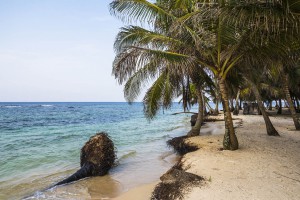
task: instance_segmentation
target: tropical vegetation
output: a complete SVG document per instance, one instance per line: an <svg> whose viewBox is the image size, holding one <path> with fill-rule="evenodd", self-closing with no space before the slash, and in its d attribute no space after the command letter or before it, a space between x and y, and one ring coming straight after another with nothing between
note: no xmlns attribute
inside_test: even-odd
<svg viewBox="0 0 300 200"><path fill-rule="evenodd" d="M233 124L232 111L237 115L241 101L256 101L266 124L267 135L280 136L270 121L264 102L271 106L273 100L281 104L281 99L286 99L296 130L300 129L299 119L296 112L299 111L300 87L299 58L300 42L298 37L300 30L300 1L296 0L201 0L158 0L154 1L140 0L114 0L110 5L111 13L130 25L121 28L115 42L116 57L113 66L113 74L120 84L124 84L124 96L128 102L134 102L144 88L148 88L143 100L145 116L151 120L160 108L167 109L171 107L173 100L181 97L184 109L188 109L193 100L197 100L199 108L197 123L188 134L190 136L199 135L206 103L207 96L217 104L221 101L224 109L225 131L223 143L224 149L235 150L239 147ZM218 113L218 108L213 112Z"/></svg>

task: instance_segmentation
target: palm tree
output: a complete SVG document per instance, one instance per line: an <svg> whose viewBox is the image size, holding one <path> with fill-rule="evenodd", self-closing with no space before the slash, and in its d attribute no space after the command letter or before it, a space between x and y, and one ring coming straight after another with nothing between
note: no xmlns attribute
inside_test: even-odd
<svg viewBox="0 0 300 200"><path fill-rule="evenodd" d="M279 38L282 44L286 44L286 41L282 39L282 35L289 36L294 39L297 32L295 24L299 22L298 9L298 3L290 4L292 1L285 2L279 1L257 1L257 3L245 1L211 1L161 0L155 3L151 3L145 0L116 0L111 3L111 9L113 14L117 15L125 21L130 21L151 22L156 33L161 33L169 39L163 42L159 36L155 39L161 42L158 46L162 49L153 51L152 47L158 47L150 43L149 49L139 48L139 50L156 55L160 60L164 58L173 64L178 66L178 63L188 70L190 64L198 67L192 67L192 69L205 68L210 70L218 81L218 85L222 98L226 130L223 143L224 149L229 149L234 150L238 148L238 142L234 131L231 114L228 101L228 91L226 85L227 75L242 59L250 49L256 49L260 50L260 46L268 44L270 39ZM269 56L274 52L285 51L274 47L267 50L266 55ZM256 45L246 45L248 40L253 40ZM138 41L145 45L149 44L149 40ZM123 70L127 77L133 74ZM288 28L291 32L286 31Z"/></svg>
<svg viewBox="0 0 300 200"><path fill-rule="evenodd" d="M195 93L198 95L199 110L196 124L188 134L188 136L192 136L199 135L200 130L203 119L203 114L202 87L205 82L211 84L209 76L200 68L197 70L191 70L192 67L198 67L196 63L187 62L190 71L197 72L190 75L188 73L184 67L183 63L178 62L174 63L172 59L175 59L176 54L162 50L145 47L148 46L157 46L165 41L169 42L174 39L158 33L149 31L140 27L130 26L132 27L123 28L118 35L115 43L115 47L117 54L113 67L113 73L116 79L118 79L120 84L125 82L124 91L125 99L129 102L134 101L143 88L144 83L152 80L156 80L154 82L147 92L144 98L144 112L147 118L153 118L160 107L167 108L171 106L172 100L181 94L183 97L183 104L184 108L188 107L190 93L189 88L191 83L190 79L196 87ZM147 41L146 46L144 41ZM163 45L167 48L166 44Z"/></svg>
<svg viewBox="0 0 300 200"><path fill-rule="evenodd" d="M201 127L204 120L205 98L204 95L204 88L206 88L210 90L210 91L214 89L214 84L213 82L206 72L201 68L199 68L196 72L195 69L191 75L190 74L191 79L193 82L194 89L193 90L196 101L197 99L198 105L198 113L196 123L188 133L187 135L190 136L196 136L200 134Z"/></svg>
<svg viewBox="0 0 300 200"><path fill-rule="evenodd" d="M143 51L147 51L148 55L156 53L156 56L151 58L156 60L156 65L158 65L158 59L161 64L158 68L162 69L164 65L175 66L174 62L166 60L169 58L164 58L164 61L157 57L158 54L165 54L166 50L168 51L168 56L172 47L173 51L177 48L178 53L184 44L179 44L182 42L168 36L164 30L163 32L161 26L166 26L164 21L158 19L154 22L156 27L159 25L159 30L155 27L154 31L150 31L137 27L131 27L123 29L118 35L115 46L117 50L118 55L113 69L115 77L119 79L121 84L126 78L124 78L124 71L132 73L135 69L131 67L142 63L143 66L147 61L139 62L135 61L131 62L136 58L145 60L145 54L140 53ZM147 92L144 98L145 111L146 117L150 118L154 117L155 113L159 108L159 101L161 97L159 93L162 86L163 79L158 79L155 83ZM198 116L196 124L188 134L191 136L199 134L203 118L203 104L201 96L202 96L201 85L204 82L199 81L200 76L196 76L192 74L197 89L199 108ZM132 87L133 78L129 78L129 83L126 83L124 93L125 91L125 97L130 96L133 98L126 98L129 102L136 98L141 84L134 84L139 86L137 87ZM184 108L188 107L187 103L189 99L188 81L183 80L189 80L188 76L187 78L181 80L182 83L187 81L187 85L183 84L182 85L183 104ZM187 76L188 71L174 67L180 70L171 69L168 66L168 72L172 71L182 75L182 77ZM141 54L137 55L129 56L130 49ZM171 98L167 98L169 102L161 104L164 108L168 108ZM192 64L188 61L185 65L189 65L190 69L199 64ZM125 63L127 63L127 67L118 67ZM159 80L161 80L161 84L155 84ZM127 74L127 78L133 75L131 74ZM129 93L135 95L126 95ZM183 65L183 62L178 64ZM153 91L156 87L156 92ZM174 52L173 56L177 54ZM125 70L118 70L121 68ZM133 79L138 82L136 78ZM179 48L175 47L179 45ZM134 77L137 77L135 74Z"/></svg>
<svg viewBox="0 0 300 200"><path fill-rule="evenodd" d="M249 85L251 89L254 94L257 101L260 112L261 112L266 126L267 134L271 136L279 136L278 132L277 132L272 123L266 111L265 110L261 96L259 91L255 83L249 78L246 77L248 76L244 76L245 79Z"/></svg>
<svg viewBox="0 0 300 200"><path fill-rule="evenodd" d="M154 81L153 83L146 93L143 101L144 103L144 109L146 117L150 119L154 117L161 105L166 108L170 108L173 99L177 97L180 90L184 83L185 77L181 76L183 68L179 64L185 58L164 50L162 48L167 46L167 44L172 38L141 28L141 27L132 26L121 29L117 37L115 43L115 48L117 55L113 64L113 74L120 84L125 83L124 88L124 93L125 99L129 102L133 102L139 95L141 91L149 82ZM154 45L159 46L155 49L148 46ZM178 63L176 65L171 63Z"/></svg>
<svg viewBox="0 0 300 200"><path fill-rule="evenodd" d="M127 0L119 0L111 3L111 7L114 12L118 12L124 15L125 14L127 18L133 16L144 19L148 18L154 21L157 19L162 20L169 21L173 20L172 26L176 26L176 31L172 31L175 36L180 38L181 40L186 39L190 40L192 45L191 48L195 48L196 51L194 55L184 55L185 52L181 52L176 55L182 58L189 58L192 60L196 59L199 64L210 69L218 80L220 91L222 95L224 105L223 106L225 110L224 115L226 125L226 129L224 139L224 148L234 150L238 148L238 142L234 131L231 114L229 108L227 92L225 82L226 76L229 70L238 60L240 56L233 56L236 51L236 46L230 47L225 42L229 43L229 40L235 39L233 28L221 24L221 20L217 20L217 22L212 25L206 24L205 30L200 34L194 32L200 28L197 26L189 26L189 19L193 21L193 18L189 16L189 13L178 18L170 13L147 1ZM211 40L209 41L205 41L200 46L201 38L203 35L210 36ZM186 23L182 23L182 19L186 19ZM214 43L211 49L211 46L210 42ZM231 33L231 37L227 36ZM204 46L208 49L203 49ZM213 37L217 36L215 40ZM178 31L179 27L181 31ZM183 45L182 47L187 45Z"/></svg>

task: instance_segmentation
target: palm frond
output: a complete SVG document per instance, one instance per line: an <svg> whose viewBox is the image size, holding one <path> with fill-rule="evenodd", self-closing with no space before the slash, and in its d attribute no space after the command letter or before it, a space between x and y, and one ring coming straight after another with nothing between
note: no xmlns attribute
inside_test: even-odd
<svg viewBox="0 0 300 200"><path fill-rule="evenodd" d="M160 109L163 91L165 86L165 81L167 77L167 73L165 72L159 76L159 77L153 84L146 93L143 100L144 108L144 113L147 119L153 119L159 109Z"/></svg>
<svg viewBox="0 0 300 200"><path fill-rule="evenodd" d="M129 47L130 46L138 46L143 47L163 49L170 45L174 46L175 45L183 45L181 41L171 37L152 31L150 31L141 27L135 26L130 26L128 27L123 27L117 36L114 44L114 48L117 53L124 51L124 49Z"/></svg>
<svg viewBox="0 0 300 200"><path fill-rule="evenodd" d="M126 101L130 103L131 103L139 96L141 91L144 87L146 85L153 79L155 78L158 73L158 69L155 62L151 62L141 68L131 76L125 84L124 87L124 96Z"/></svg>
<svg viewBox="0 0 300 200"><path fill-rule="evenodd" d="M138 21L142 23L149 22L147 23L153 22L160 19L166 20L170 20L173 16L169 13L155 4L150 2L146 0L114 0L114 1L110 3L110 11L112 15L114 15L123 21L127 23L133 22L137 22Z"/></svg>

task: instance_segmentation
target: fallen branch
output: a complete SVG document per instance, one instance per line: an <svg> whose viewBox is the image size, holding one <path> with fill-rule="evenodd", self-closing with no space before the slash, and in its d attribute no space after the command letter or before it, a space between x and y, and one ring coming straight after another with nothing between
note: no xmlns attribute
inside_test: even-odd
<svg viewBox="0 0 300 200"><path fill-rule="evenodd" d="M180 112L171 114L172 115L183 114L187 113L192 114L197 114L199 113L191 112Z"/></svg>

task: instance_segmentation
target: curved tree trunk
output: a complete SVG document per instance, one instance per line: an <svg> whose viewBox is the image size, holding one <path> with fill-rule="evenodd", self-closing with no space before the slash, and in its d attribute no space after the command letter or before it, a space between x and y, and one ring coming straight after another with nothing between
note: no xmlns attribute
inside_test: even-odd
<svg viewBox="0 0 300 200"><path fill-rule="evenodd" d="M65 179L61 181L54 185L55 186L61 185L73 182L74 181L75 181L88 177L93 176L92 172L93 170L93 165L90 163L85 163L81 168L72 175Z"/></svg>
<svg viewBox="0 0 300 200"><path fill-rule="evenodd" d="M248 79L246 79L250 86L254 94L257 101L258 105L260 111L263 116L263 118L265 122L267 133L270 136L279 136L278 132L277 132L269 118L269 117L266 111L265 110L262 100L261 96L256 86L253 82Z"/></svg>
<svg viewBox="0 0 300 200"><path fill-rule="evenodd" d="M296 130L300 130L300 124L298 120L295 108L290 95L288 84L288 76L289 75L285 74L283 80L283 85L284 89L283 87L286 97L286 99L289 105L289 109L291 113L294 123Z"/></svg>
<svg viewBox="0 0 300 200"><path fill-rule="evenodd" d="M238 142L237 137L236 137L231 114L229 106L227 89L226 87L225 80L221 78L220 77L219 82L220 92L222 97L223 107L224 112L225 128L225 133L223 141L223 148L226 150L234 150L238 149Z"/></svg>
<svg viewBox="0 0 300 200"><path fill-rule="evenodd" d="M197 88L196 94L197 92L198 108L198 114L197 119L195 124L192 128L188 133L187 135L188 137L197 136L200 134L200 130L203 122L204 105L203 101L202 92L201 88Z"/></svg>

